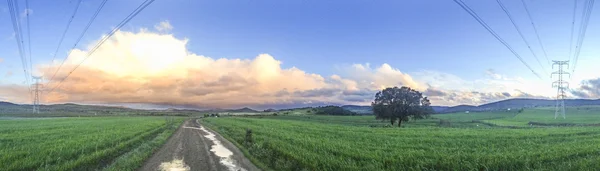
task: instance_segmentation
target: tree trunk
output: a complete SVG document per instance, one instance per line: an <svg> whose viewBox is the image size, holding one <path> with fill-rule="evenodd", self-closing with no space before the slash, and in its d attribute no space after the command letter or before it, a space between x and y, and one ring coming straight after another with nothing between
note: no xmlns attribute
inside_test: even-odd
<svg viewBox="0 0 600 171"><path fill-rule="evenodd" d="M401 124L402 120L399 120L398 123L398 127L401 127Z"/></svg>
<svg viewBox="0 0 600 171"><path fill-rule="evenodd" d="M394 125L394 120L392 119L390 119L391 123L391 125Z"/></svg>

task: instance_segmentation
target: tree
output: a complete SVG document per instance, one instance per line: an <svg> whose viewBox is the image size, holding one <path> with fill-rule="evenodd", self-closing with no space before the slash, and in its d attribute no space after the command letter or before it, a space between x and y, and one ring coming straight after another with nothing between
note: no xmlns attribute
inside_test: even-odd
<svg viewBox="0 0 600 171"><path fill-rule="evenodd" d="M422 119L428 117L432 112L433 114L433 109L430 107L430 103L427 97L423 97L421 93L415 90L408 87L403 87L401 88L395 87L391 88L387 88L381 91L376 93L375 99L372 103L373 112L377 119L385 120L389 120L392 125L394 124L397 119L399 128L402 122L411 119Z"/></svg>
<svg viewBox="0 0 600 171"><path fill-rule="evenodd" d="M331 106L332 105L328 106L318 107L317 106L315 114L320 115L358 115L357 113L353 112L338 106Z"/></svg>

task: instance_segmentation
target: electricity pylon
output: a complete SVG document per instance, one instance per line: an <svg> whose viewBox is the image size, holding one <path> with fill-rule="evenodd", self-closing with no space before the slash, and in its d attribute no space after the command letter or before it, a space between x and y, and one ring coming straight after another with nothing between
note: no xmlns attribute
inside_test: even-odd
<svg viewBox="0 0 600 171"><path fill-rule="evenodd" d="M551 77L554 75L558 75L558 80L553 82L552 86L557 88L557 94L555 112L555 120L559 115L559 114L563 116L563 119L566 119L565 110L564 100L566 96L565 90L569 88L569 83L563 80L563 75L569 75L570 78L570 73L566 72L563 70L563 66L567 66L567 70L569 67L569 61L555 61L553 60L552 68L554 69L554 65L558 65L558 71L553 72L551 73Z"/></svg>
<svg viewBox="0 0 600 171"><path fill-rule="evenodd" d="M33 113L39 113L40 97L40 95L41 89L43 85L40 83L41 77L32 76L35 81L35 82L36 83L32 84L33 90L33 97L34 95L33 104Z"/></svg>

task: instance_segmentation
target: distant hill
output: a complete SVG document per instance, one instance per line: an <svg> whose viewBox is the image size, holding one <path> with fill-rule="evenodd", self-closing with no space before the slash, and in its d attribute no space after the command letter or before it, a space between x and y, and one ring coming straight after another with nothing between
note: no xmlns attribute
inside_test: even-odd
<svg viewBox="0 0 600 171"><path fill-rule="evenodd" d="M470 111L479 111L478 106L466 105L457 105L459 106L455 106L449 107L444 110L434 111L437 113L451 113L455 112Z"/></svg>
<svg viewBox="0 0 600 171"><path fill-rule="evenodd" d="M86 105L70 103L64 104L40 105L40 111L43 113L59 114L63 113L68 114L94 115L108 114L125 113L123 112L134 113L141 111L139 110L121 107L110 106L90 105ZM29 104L16 104L8 102L0 102L0 114L30 114L32 111L32 106Z"/></svg>
<svg viewBox="0 0 600 171"><path fill-rule="evenodd" d="M372 114L373 112L371 106L367 106L351 105L345 105L341 106L343 109L347 110L360 114Z"/></svg>
<svg viewBox="0 0 600 171"><path fill-rule="evenodd" d="M200 112L200 110L188 109L179 109L173 108L169 108L163 111L174 112Z"/></svg>
<svg viewBox="0 0 600 171"><path fill-rule="evenodd" d="M11 106L18 105L13 103L8 102L0 101L0 106Z"/></svg>
<svg viewBox="0 0 600 171"><path fill-rule="evenodd" d="M249 107L245 107L240 109L235 109L225 110L225 112L241 113L255 113L260 111L258 111L253 109L247 108Z"/></svg>
<svg viewBox="0 0 600 171"><path fill-rule="evenodd" d="M534 107L553 106L556 104L556 100L544 99L507 99L509 100L504 100L496 102L494 102L478 106L481 108L513 108L530 107ZM600 99L565 99L565 105L568 106L594 105L600 105Z"/></svg>
<svg viewBox="0 0 600 171"><path fill-rule="evenodd" d="M456 106L448 108L442 111L436 113L448 113L470 111L480 111L501 110L511 108L522 108L545 107L550 107L556 104L556 100L544 99L536 99L520 98L515 99L509 99L496 102L489 103L477 106L463 105ZM571 106L594 105L600 105L600 99L565 99L565 106Z"/></svg>
<svg viewBox="0 0 600 171"><path fill-rule="evenodd" d="M340 116L353 115L360 115L356 112L351 111L339 106L321 106L323 107L319 107L313 108L316 110L315 114L320 115L336 115Z"/></svg>
<svg viewBox="0 0 600 171"><path fill-rule="evenodd" d="M439 113L437 112L441 112L448 109L449 108L451 107L447 106L431 106L434 111L434 112Z"/></svg>
<svg viewBox="0 0 600 171"><path fill-rule="evenodd" d="M268 109L263 110L263 112L276 112L277 110L270 108Z"/></svg>
<svg viewBox="0 0 600 171"><path fill-rule="evenodd" d="M366 114L373 114L372 107L370 106L349 105L348 105L347 105L340 106L347 110L358 113L359 114L365 115ZM448 106L431 106L432 108L436 113L445 111L446 110L450 108L452 108Z"/></svg>
<svg viewBox="0 0 600 171"><path fill-rule="evenodd" d="M446 106L431 106L436 113L452 113L457 112L472 111L476 112L479 111L502 110L510 108L516 109L517 108L549 107L556 105L556 100L544 99L537 99L519 98L514 99L509 99L496 102L489 103L477 106L470 105ZM597 105L600 105L600 99L565 99L565 105L568 106ZM342 108L361 114L372 114L371 106L346 105L342 106Z"/></svg>

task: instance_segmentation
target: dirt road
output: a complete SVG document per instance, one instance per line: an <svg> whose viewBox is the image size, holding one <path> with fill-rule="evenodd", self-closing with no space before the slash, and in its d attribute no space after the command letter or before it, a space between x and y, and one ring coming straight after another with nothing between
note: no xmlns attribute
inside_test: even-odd
<svg viewBox="0 0 600 171"><path fill-rule="evenodd" d="M144 171L165 170L218 171L234 171L241 170L254 171L259 169L255 166L231 143L213 131L201 126L195 119L191 119L185 121L179 129L170 138L161 149L156 152L153 156L148 159L140 169Z"/></svg>

